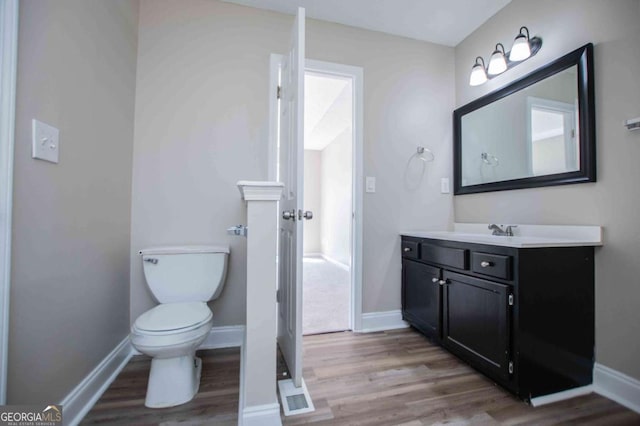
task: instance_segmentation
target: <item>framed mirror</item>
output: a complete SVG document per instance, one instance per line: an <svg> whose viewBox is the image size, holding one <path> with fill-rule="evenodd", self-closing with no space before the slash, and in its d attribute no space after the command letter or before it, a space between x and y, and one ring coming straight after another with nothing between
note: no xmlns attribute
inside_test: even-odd
<svg viewBox="0 0 640 426"><path fill-rule="evenodd" d="M593 44L587 44L499 90L484 96L454 111L454 195L588 182L596 182L594 84L593 79Z"/></svg>

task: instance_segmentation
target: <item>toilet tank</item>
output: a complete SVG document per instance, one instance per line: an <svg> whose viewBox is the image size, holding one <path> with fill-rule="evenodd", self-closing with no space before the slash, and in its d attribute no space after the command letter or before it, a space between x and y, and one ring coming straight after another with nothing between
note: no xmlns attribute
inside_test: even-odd
<svg viewBox="0 0 640 426"><path fill-rule="evenodd" d="M159 247L140 250L139 253L142 257L145 278L148 286L159 303L168 303L206 301L216 299L222 291L226 276L229 251L229 247L199 246L179 246L175 247Z"/></svg>

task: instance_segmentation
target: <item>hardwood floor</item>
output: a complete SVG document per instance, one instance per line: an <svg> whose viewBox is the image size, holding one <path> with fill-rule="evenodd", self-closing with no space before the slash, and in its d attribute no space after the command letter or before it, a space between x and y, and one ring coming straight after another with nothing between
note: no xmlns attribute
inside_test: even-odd
<svg viewBox="0 0 640 426"><path fill-rule="evenodd" d="M640 415L598 395L590 395L537 408L526 405L444 350L429 343L423 336L411 329L367 334L339 333L304 337L304 376L316 408L316 412L282 419L285 425L312 423L320 425L396 425L411 426L441 424L525 424L540 425L563 424L640 425ZM136 358L127 366L85 419L83 424L157 424L216 425L237 424L239 367L239 349L225 349L198 352L203 359L203 378L200 391L195 400L182 406L168 409L153 410L143 407L149 361L143 358ZM283 364L278 362L278 375L282 379Z"/></svg>
<svg viewBox="0 0 640 426"><path fill-rule="evenodd" d="M137 356L132 359L81 423L88 425L96 424L111 425L171 425L176 424L187 425L237 425L240 363L240 352L239 348L198 351L198 356L203 360L202 377L199 391L193 401L176 407L161 409L149 409L144 406L144 402L150 365L150 358L143 356Z"/></svg>

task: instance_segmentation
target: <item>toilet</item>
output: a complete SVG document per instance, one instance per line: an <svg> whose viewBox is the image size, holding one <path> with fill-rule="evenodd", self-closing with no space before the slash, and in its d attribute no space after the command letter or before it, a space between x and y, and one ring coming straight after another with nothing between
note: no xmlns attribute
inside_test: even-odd
<svg viewBox="0 0 640 426"><path fill-rule="evenodd" d="M201 360L195 356L195 351L206 338L212 327L212 312L206 303L219 297L225 282L229 252L229 247L197 246L151 248L139 251L142 258L145 278L149 289L160 304L139 316L131 327L131 343L138 351L152 358L145 402L145 406L152 408L172 407L189 401L198 393L201 371Z"/></svg>

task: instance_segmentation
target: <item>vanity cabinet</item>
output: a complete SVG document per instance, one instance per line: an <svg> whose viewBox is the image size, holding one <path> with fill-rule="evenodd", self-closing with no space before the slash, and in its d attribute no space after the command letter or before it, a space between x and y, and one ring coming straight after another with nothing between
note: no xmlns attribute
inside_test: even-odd
<svg viewBox="0 0 640 426"><path fill-rule="evenodd" d="M402 236L402 315L405 320L435 343L440 345L518 396L525 400L591 384L594 359L594 247L562 247L520 248Z"/></svg>
<svg viewBox="0 0 640 426"><path fill-rule="evenodd" d="M482 370L507 380L509 376L508 366L511 359L510 346L510 327L511 307L508 301L512 293L510 286L456 273L445 271L443 275L443 294L442 337L443 345L453 353L475 365Z"/></svg>
<svg viewBox="0 0 640 426"><path fill-rule="evenodd" d="M412 284L405 287L403 294L403 317L424 334L429 337L438 341L440 340L441 302L440 269L418 262L408 261L403 266L403 277L401 281Z"/></svg>

